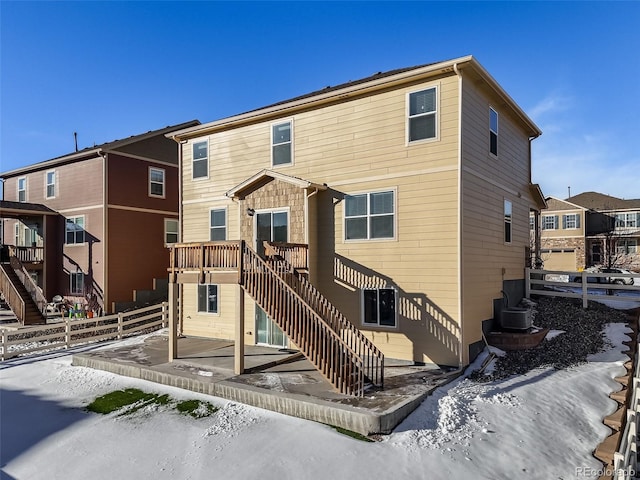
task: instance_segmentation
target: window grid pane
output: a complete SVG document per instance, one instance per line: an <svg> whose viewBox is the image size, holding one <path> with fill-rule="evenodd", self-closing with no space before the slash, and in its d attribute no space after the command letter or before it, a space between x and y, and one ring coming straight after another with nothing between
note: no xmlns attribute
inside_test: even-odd
<svg viewBox="0 0 640 480"><path fill-rule="evenodd" d="M366 239L389 239L394 238L395 234L394 227L395 223L394 200L394 191L388 191L384 192L375 192L364 194L345 196L345 240Z"/></svg>

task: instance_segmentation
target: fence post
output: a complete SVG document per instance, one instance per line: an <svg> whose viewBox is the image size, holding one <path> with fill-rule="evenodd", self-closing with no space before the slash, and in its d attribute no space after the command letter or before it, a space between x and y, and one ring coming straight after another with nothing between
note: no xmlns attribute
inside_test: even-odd
<svg viewBox="0 0 640 480"><path fill-rule="evenodd" d="M4 361L7 353L7 344L6 346L7 340L7 330L3 328L0 332L2 353L0 359L0 360Z"/></svg>
<svg viewBox="0 0 640 480"><path fill-rule="evenodd" d="M117 334L118 332L117 339L120 340L121 340L123 336L123 315L120 311L118 314L118 325Z"/></svg>
<svg viewBox="0 0 640 480"><path fill-rule="evenodd" d="M586 274L586 271L583 270L581 273L582 279L582 299L583 305L581 306L586 309L588 305L587 293L588 291L587 286L588 282L588 278Z"/></svg>
<svg viewBox="0 0 640 480"><path fill-rule="evenodd" d="M71 321L70 317L66 317L65 320L65 349L69 349L71 342Z"/></svg>

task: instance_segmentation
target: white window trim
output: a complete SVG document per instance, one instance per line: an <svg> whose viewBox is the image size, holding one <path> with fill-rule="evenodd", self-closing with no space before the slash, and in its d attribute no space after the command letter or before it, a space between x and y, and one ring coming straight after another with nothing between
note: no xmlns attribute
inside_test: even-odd
<svg viewBox="0 0 640 480"><path fill-rule="evenodd" d="M558 223L556 220L556 215L542 215L541 218L541 229L544 230L558 230ZM545 222L545 218L548 218L546 217L550 217L554 219L553 224L554 222L554 227L552 228L545 228L546 223Z"/></svg>
<svg viewBox="0 0 640 480"><path fill-rule="evenodd" d="M503 201L503 217L504 221L503 228L503 240L505 245L511 245L513 242L513 203L511 200L504 198ZM511 225L510 226L509 235L509 240L506 239L506 233L507 224ZM507 204L509 204L511 211L511 215L509 219L507 217Z"/></svg>
<svg viewBox="0 0 640 480"><path fill-rule="evenodd" d="M149 197L158 198L166 198L166 170L162 168L155 167L149 166L148 171L148 193ZM158 184L159 182L152 181L152 171L162 172L162 194L160 195L152 193L152 184Z"/></svg>
<svg viewBox="0 0 640 480"><path fill-rule="evenodd" d="M380 238L352 239L346 239L346 198L343 202L342 215L342 225L343 231L342 233L343 243L374 242L383 242L398 241L398 186L394 187L377 189L373 190L368 190L357 192L353 192L345 193L345 196L353 196L376 193L387 192L392 191L394 195L393 225L394 233L394 237ZM369 210L369 204L367 201L367 210ZM367 218L370 218L370 214L367 214ZM369 227L369 223L367 223L367 228ZM369 235L369 229L366 234Z"/></svg>
<svg viewBox="0 0 640 480"><path fill-rule="evenodd" d="M70 272L69 275L69 280L70 282L69 287L70 295L76 296L83 295L84 295L85 285L85 276L84 272L78 271L74 272ZM81 291L74 291L73 288L73 280L74 276L81 276L82 280L82 286ZM77 281L76 284L77 286Z"/></svg>
<svg viewBox="0 0 640 480"><path fill-rule="evenodd" d="M179 220L174 218L165 218L164 221L164 240L165 246L173 245L174 243L175 242L168 242L167 240L167 236L169 233L174 234L174 232L169 232L167 227L169 222L175 222L176 224L176 231L175 233L177 237L176 243L180 243L180 235Z"/></svg>
<svg viewBox="0 0 640 480"><path fill-rule="evenodd" d="M51 199L56 198L57 188L57 174L56 170L49 170L45 172L44 180L45 182L45 196L44 194L45 199ZM48 176L52 173L53 175L53 183L49 185L48 180ZM48 192L49 188L47 188L51 185L53 186L53 195L49 196Z"/></svg>
<svg viewBox="0 0 640 480"><path fill-rule="evenodd" d="M440 82L430 85L426 85L418 89L407 92L405 100L405 146L419 145L425 143L435 142L440 140L440 119L441 111L440 88ZM436 95L435 128L435 137L411 141L409 140L410 132L410 95L416 93L430 89L435 89Z"/></svg>
<svg viewBox="0 0 640 480"><path fill-rule="evenodd" d="M66 217L65 220L65 230L64 245L69 247L83 245L87 243L87 232L86 215L74 215L76 216ZM80 218L81 216L83 219L84 242L67 243L67 220Z"/></svg>
<svg viewBox="0 0 640 480"><path fill-rule="evenodd" d="M563 214L563 228L565 226L564 225L568 225L568 221L569 217L573 217L574 223L575 226L571 227L568 226L563 229L568 230L578 230L580 227L577 226L578 224L578 218L580 214L576 213L572 213L568 214Z"/></svg>
<svg viewBox="0 0 640 480"><path fill-rule="evenodd" d="M229 238L228 223L229 216L228 213L228 207L224 206L222 207L211 207L208 211L208 223L209 237L209 241L214 241L211 238L211 232L213 227L211 224L211 215L213 211L224 211L225 222L224 226L225 232L225 236L224 240L216 240L219 241L225 241ZM220 228L219 226L215 228Z"/></svg>
<svg viewBox="0 0 640 480"><path fill-rule="evenodd" d="M191 151L191 157L192 181L197 181L206 180L209 178L210 164L209 160L210 158L210 146L208 138L206 139L202 139L193 141L190 145ZM207 145L207 155L206 159L207 165L207 172L206 176L194 177L194 171L195 173L194 164L195 161L204 161L204 159L195 159L194 154L194 150L195 144L206 143Z"/></svg>
<svg viewBox="0 0 640 480"><path fill-rule="evenodd" d="M217 316L221 316L221 285L214 283L209 283L207 284L198 284L196 287L196 312L200 315ZM206 286L208 290L209 285L213 285L217 287L217 311L214 312L208 311L208 300L207 303L207 310L203 311L199 309L199 290L201 286Z"/></svg>
<svg viewBox="0 0 640 480"><path fill-rule="evenodd" d="M18 202L22 202L24 203L28 201L28 195L27 197L28 187L28 180L26 176L22 176L24 177L19 177L17 180L16 186L17 192L17 200ZM20 188L20 184L21 180L24 180L24 188L22 191ZM21 192L24 191L24 200L20 200L20 192Z"/></svg>
<svg viewBox="0 0 640 480"><path fill-rule="evenodd" d="M282 119L281 121L275 122L270 125L270 144L271 166L272 168L289 167L295 165L294 146L294 123L292 118L290 119ZM273 129L275 126L284 124L289 122L290 126L290 139L289 143L291 151L291 163L282 164L274 165L274 159L273 152L274 148Z"/></svg>
<svg viewBox="0 0 640 480"><path fill-rule="evenodd" d="M291 228L291 220L290 207L288 206L286 207L278 207L265 209L255 210L252 221L253 225L253 246L257 251L257 215L267 213L287 213L287 238L286 242L290 244Z"/></svg>
<svg viewBox="0 0 640 480"><path fill-rule="evenodd" d="M399 316L398 289L392 286L365 286L360 288L360 318L362 327L377 328L391 330L397 330L399 327ZM380 324L379 315L377 323L365 322L365 317L364 294L365 290L387 290L385 289L393 290L394 294L394 303L395 307L394 316L394 326Z"/></svg>
<svg viewBox="0 0 640 480"><path fill-rule="evenodd" d="M495 134L496 138L496 153L491 152L491 144L489 140L489 152L491 156L497 158L500 151L499 144L499 123L500 123L498 111L494 108L490 106L489 124L489 129L491 139L491 133ZM494 112L496 116L496 123L497 123L495 132L491 127L491 112Z"/></svg>

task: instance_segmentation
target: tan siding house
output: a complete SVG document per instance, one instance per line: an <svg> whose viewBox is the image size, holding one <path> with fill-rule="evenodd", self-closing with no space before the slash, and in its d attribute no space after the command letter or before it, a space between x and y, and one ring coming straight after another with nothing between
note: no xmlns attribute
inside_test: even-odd
<svg viewBox="0 0 640 480"><path fill-rule="evenodd" d="M529 245L529 212L545 205L537 187L531 184L530 142L541 132L472 56L455 60L389 72L171 134L182 150L181 244L173 252L179 260L179 250L212 241L242 242L261 253L263 240L305 246L308 259L303 273L327 301L387 357L410 362L467 365L482 349L482 329L491 323L504 290L522 297L526 250ZM244 343L306 348L282 334L280 321L265 314L261 299L248 294L240 272L240 287L223 284L212 287L179 279L190 270L177 259L174 280L182 284L183 302L179 320L183 334L243 339ZM500 120L496 138L490 135L492 107ZM238 338L238 325L244 326Z"/></svg>

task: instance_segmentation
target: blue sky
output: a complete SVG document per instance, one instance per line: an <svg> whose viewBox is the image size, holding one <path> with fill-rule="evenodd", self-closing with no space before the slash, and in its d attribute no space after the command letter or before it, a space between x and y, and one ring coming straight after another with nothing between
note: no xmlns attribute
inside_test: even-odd
<svg viewBox="0 0 640 480"><path fill-rule="evenodd" d="M544 194L560 197L592 190L624 198L640 198L640 2L418 2L21 2L0 1L0 172L74 152L73 132L77 132L80 149L194 119L204 123L383 71L473 54L544 132L533 144L533 181L541 184Z"/></svg>

